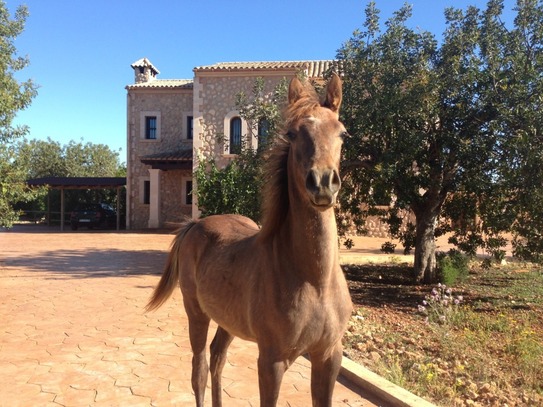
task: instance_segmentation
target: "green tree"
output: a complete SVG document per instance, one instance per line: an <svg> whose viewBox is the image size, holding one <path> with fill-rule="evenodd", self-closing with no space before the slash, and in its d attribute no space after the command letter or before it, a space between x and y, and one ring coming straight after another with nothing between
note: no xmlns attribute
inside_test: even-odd
<svg viewBox="0 0 543 407"><path fill-rule="evenodd" d="M45 140L22 140L17 143L17 158L16 163L19 167L27 169L26 179L49 177L59 177L66 176L66 163L63 152L63 146L58 142L49 139Z"/></svg>
<svg viewBox="0 0 543 407"><path fill-rule="evenodd" d="M240 112L240 116L247 121L249 130L246 139L257 138L258 148L253 150L251 142L243 143L241 151L225 168L219 168L214 158L200 158L198 167L195 174L197 185L196 192L198 200L198 206L203 216L230 213L244 215L258 222L260 218L260 193L262 185L262 169L267 147L273 140L281 125L281 109L286 99L288 84L286 80L281 81L272 92L265 92L265 81L261 78L257 78L254 83L251 96L241 92L236 97L236 106Z"/></svg>
<svg viewBox="0 0 543 407"><path fill-rule="evenodd" d="M27 169L27 178L54 177L105 177L126 176L126 169L120 162L119 153L111 150L108 145L70 141L67 145L63 145L49 138L46 141L42 140L18 141L16 152L17 158L15 162L18 166Z"/></svg>
<svg viewBox="0 0 543 407"><path fill-rule="evenodd" d="M126 169L120 162L118 152L112 151L107 145L70 141L66 146L50 139L42 140L19 141L17 144L16 157L14 161L14 167L26 169L25 179L48 177L119 177L126 176ZM104 202L113 203L116 199L116 192L112 190L67 190L66 195L66 206L69 210L83 202ZM16 208L28 211L43 211L47 206L45 195L43 194L29 202L17 203ZM50 191L49 199L52 208L60 208L60 196L59 191Z"/></svg>
<svg viewBox="0 0 543 407"><path fill-rule="evenodd" d="M490 38L497 38L501 41L489 44L483 49L492 67L493 84L498 94L495 104L500 116L500 130L504 136L499 148L499 170L496 177L496 187L491 198L482 203L481 214L484 223L494 226L495 232L510 231L513 235L514 254L522 259L543 262L543 166L543 146L543 59L543 2L535 0L523 0L517 2L514 26L511 30L506 30L496 22L491 28L497 33ZM495 1L497 9L502 3Z"/></svg>
<svg viewBox="0 0 543 407"><path fill-rule="evenodd" d="M14 202L32 199L36 194L26 186L25 169L13 165L16 149L13 143L16 139L23 137L29 130L24 126L13 126L13 120L17 112L29 106L36 93L36 85L30 80L20 83L13 74L27 66L29 62L27 58L17 56L17 52L14 43L17 37L23 32L28 12L26 6L20 6L12 19L4 1L0 0L0 227L11 227L13 223L18 217L18 213L13 207Z"/></svg>
<svg viewBox="0 0 543 407"><path fill-rule="evenodd" d="M411 6L405 5L386 22L384 33L379 26L379 13L374 2L368 3L363 31L358 29L337 53L344 71L344 103L342 118L352 136L345 144L344 181L341 200L342 209L348 212L358 226L363 225L363 218L381 203L389 207L383 215L391 225L391 232L408 246L413 245L415 250L414 268L416 281L432 282L437 279L435 238L440 232L438 225L445 203L452 197L478 196L492 186L498 160L496 149L503 135L497 124L499 113L495 106L496 93L490 61L480 50L484 43L495 45L502 43L498 32L489 30L501 11L501 1L490 1L486 15L473 6L463 10L448 8L445 12L447 27L440 46L432 33L408 28L405 23L411 15ZM408 209L415 215L415 224L405 230L400 227L399 212ZM492 37L485 40L484 31Z"/></svg>
<svg viewBox="0 0 543 407"><path fill-rule="evenodd" d="M67 164L66 176L104 177L123 176L127 175L125 169L121 166L118 152L112 151L108 146L103 144L85 143L71 141L64 149L64 159Z"/></svg>

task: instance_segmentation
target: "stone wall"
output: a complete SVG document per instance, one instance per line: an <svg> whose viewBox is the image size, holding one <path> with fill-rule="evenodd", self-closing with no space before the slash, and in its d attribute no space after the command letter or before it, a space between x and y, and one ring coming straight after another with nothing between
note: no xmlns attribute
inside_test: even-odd
<svg viewBox="0 0 543 407"><path fill-rule="evenodd" d="M127 141L127 168L128 172L127 183L128 227L132 229L148 228L149 205L143 203L143 181L149 179L149 172L150 166L142 164L140 160L142 156L192 147L192 141L186 139L186 116L192 114L192 107L193 97L191 89L147 88L143 89L131 89L128 94ZM144 126L142 121L146 115L141 112L158 113L160 125L158 131L160 137L156 140L146 140L143 132ZM168 200L173 187L172 175L180 171L170 171L170 174L161 173L161 196L163 200ZM172 211L172 216L176 219L180 217L179 210ZM161 207L161 217L168 212ZM181 193L178 194L174 196L181 197ZM172 207L168 202L167 207Z"/></svg>
<svg viewBox="0 0 543 407"><path fill-rule="evenodd" d="M195 170L201 158L206 159L213 157L219 167L226 166L231 160L233 156L227 153L225 143L229 137L229 120L236 112L236 95L243 91L251 99L252 91L256 79L260 77L264 78L264 89L263 94L265 98L271 98L273 91L283 78L292 78L296 72L254 72L238 73L231 75L227 73L215 73L209 74L196 71L194 79L194 149L197 155L193 161L193 170ZM242 135L246 137L246 142L252 142L255 147L255 140L251 140L249 124L242 120ZM192 217L197 218L199 213L196 203L196 197L194 197L195 206L193 206Z"/></svg>
<svg viewBox="0 0 543 407"><path fill-rule="evenodd" d="M128 179L127 189L128 227L135 229L147 228L149 219L149 205L143 203L143 180L149 180L149 166L141 163L141 156L193 147L199 157L214 157L219 166L225 166L233 157L225 149L224 141L229 135L229 119L236 114L236 95L243 91L250 99L256 78L264 77L264 97L271 97L274 89L284 77L291 78L295 72L238 72L231 74L227 72L207 73L195 71L193 90L155 86L130 89L128 93L128 112L127 119L128 155L127 159ZM187 217L198 217L197 205L183 205L183 180L192 176L190 171L171 170L160 172L160 226L178 223ZM159 116L159 138L155 140L145 140L143 121L145 116L142 112L155 113ZM369 236L378 237L389 237L388 226L374 215L366 220L366 226ZM191 114L194 119L194 145L192 140L187 140L186 127L186 117ZM413 221L411 214L405 213L404 226L409 218ZM244 135L248 136L248 124L244 123ZM194 156L193 165L198 166L198 160ZM195 195L192 200L196 203Z"/></svg>
<svg viewBox="0 0 543 407"><path fill-rule="evenodd" d="M183 205L183 194L184 190L182 186L182 180L186 177L192 177L191 171L175 170L168 170L161 173L161 193L162 195L160 213L161 211L161 221L163 225L167 223L179 223L191 215L191 205Z"/></svg>
<svg viewBox="0 0 543 407"><path fill-rule="evenodd" d="M195 148L202 157L215 157L220 166L228 163L231 157L225 151L224 140L228 140L229 134L229 115L236 111L236 95L243 91L248 97L252 98L252 91L256 78L263 76L255 73L243 75L228 76L206 75L201 76L196 72L194 91L195 95L194 101L195 139ZM280 82L285 75L269 75L264 77L264 96L270 98L274 89ZM244 125L244 136L248 137L249 133L246 122Z"/></svg>
<svg viewBox="0 0 543 407"><path fill-rule="evenodd" d="M389 231L389 227L387 223L383 222L379 216L369 216L366 220L365 224L367 231L367 236L372 237L376 237L385 238L390 237ZM400 211L400 216L402 219L402 223L401 230L405 230L407 226L408 222L415 224L414 214L409 211Z"/></svg>

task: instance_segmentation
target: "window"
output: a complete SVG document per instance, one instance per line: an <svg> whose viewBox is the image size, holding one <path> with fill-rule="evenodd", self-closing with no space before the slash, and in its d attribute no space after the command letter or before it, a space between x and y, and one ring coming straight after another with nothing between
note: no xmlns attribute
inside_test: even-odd
<svg viewBox="0 0 543 407"><path fill-rule="evenodd" d="M187 116L187 127L186 129L187 139L192 140L193 138L193 116Z"/></svg>
<svg viewBox="0 0 543 407"><path fill-rule="evenodd" d="M239 154L241 151L241 146L242 126L241 117L235 117L230 120L230 154Z"/></svg>
<svg viewBox="0 0 543 407"><path fill-rule="evenodd" d="M224 154L228 155L232 155L241 153L243 141L244 139L249 133L247 122L240 117L240 113L236 110L232 110L224 116L223 127L223 133L224 139L223 138ZM252 137L251 142L255 141L257 137Z"/></svg>
<svg viewBox="0 0 543 407"><path fill-rule="evenodd" d="M145 119L145 139L153 140L157 139L157 117L155 116L146 116Z"/></svg>
<svg viewBox="0 0 543 407"><path fill-rule="evenodd" d="M149 180L145 180L143 183L143 204L150 204L150 182Z"/></svg>
<svg viewBox="0 0 543 407"><path fill-rule="evenodd" d="M150 141L153 142L160 140L161 116L161 111L140 111L140 123L139 134L140 140L148 142Z"/></svg>
<svg viewBox="0 0 543 407"><path fill-rule="evenodd" d="M263 118L259 120L257 132L258 132L257 137L258 135L258 149L265 148L268 142L269 128L269 122L267 119Z"/></svg>
<svg viewBox="0 0 543 407"><path fill-rule="evenodd" d="M192 205L192 189L193 182L191 181L186 181L185 188L185 204L188 205Z"/></svg>

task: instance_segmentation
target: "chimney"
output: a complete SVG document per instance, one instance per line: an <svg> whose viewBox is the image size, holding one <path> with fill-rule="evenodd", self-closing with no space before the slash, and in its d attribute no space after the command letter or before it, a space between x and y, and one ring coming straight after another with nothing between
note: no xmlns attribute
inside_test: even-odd
<svg viewBox="0 0 543 407"><path fill-rule="evenodd" d="M135 79L135 83L142 83L149 82L155 79L158 74L160 73L147 58L143 58L130 65L134 69Z"/></svg>

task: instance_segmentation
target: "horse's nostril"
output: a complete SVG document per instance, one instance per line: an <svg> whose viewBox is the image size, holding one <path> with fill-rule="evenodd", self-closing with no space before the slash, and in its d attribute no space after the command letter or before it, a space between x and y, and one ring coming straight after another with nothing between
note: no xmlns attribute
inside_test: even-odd
<svg viewBox="0 0 543 407"><path fill-rule="evenodd" d="M336 193L340 190L341 182L338 172L332 169L326 169L322 170L316 169L312 169L308 174L306 180L306 189L311 194L313 202L318 205L322 205L326 206L334 203Z"/></svg>
<svg viewBox="0 0 543 407"><path fill-rule="evenodd" d="M337 171L333 169L333 173L330 188L334 193L338 191L340 189L341 185L341 180L339 175Z"/></svg>
<svg viewBox="0 0 543 407"><path fill-rule="evenodd" d="M306 188L311 191L315 191L315 192L319 190L320 179L319 175L316 170L311 170L308 175L306 181Z"/></svg>

